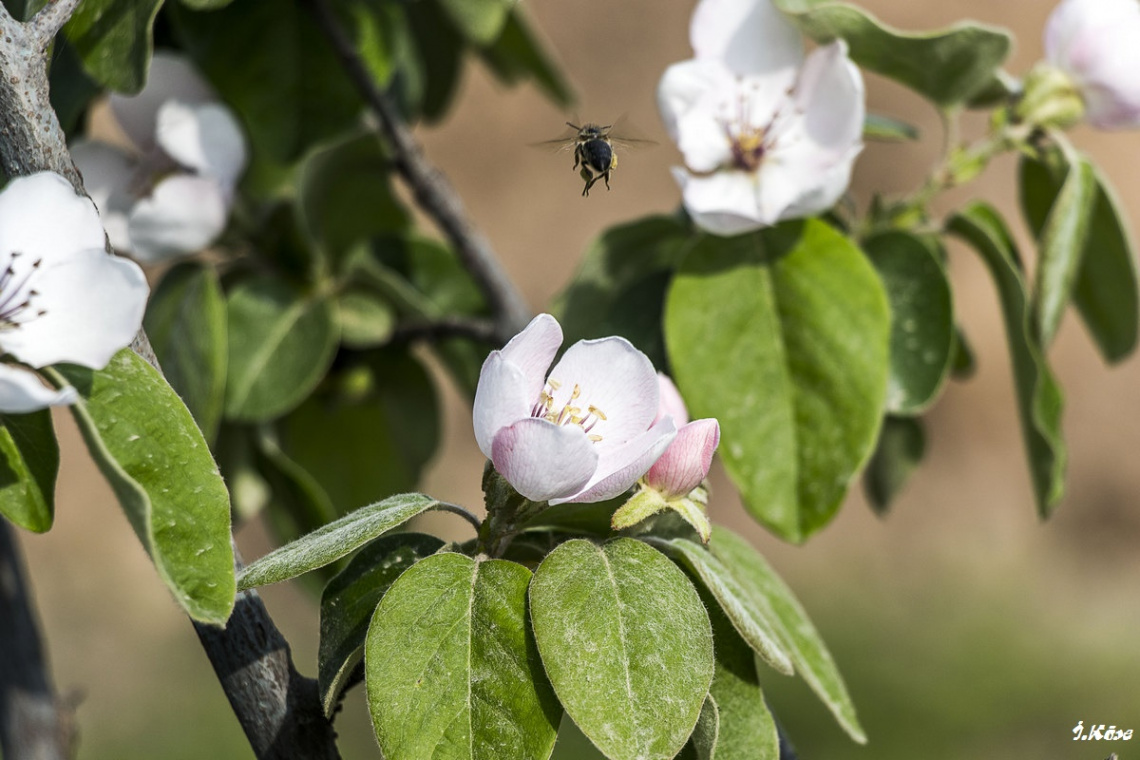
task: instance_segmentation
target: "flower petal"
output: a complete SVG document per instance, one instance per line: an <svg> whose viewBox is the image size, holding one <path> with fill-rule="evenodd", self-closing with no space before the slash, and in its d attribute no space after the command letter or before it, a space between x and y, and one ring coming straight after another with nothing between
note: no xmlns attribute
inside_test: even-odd
<svg viewBox="0 0 1140 760"><path fill-rule="evenodd" d="M715 113L719 103L735 86L735 77L719 60L705 60L688 60L671 65L663 74L657 90L658 106L667 131L674 141L678 140L678 121L696 107Z"/></svg>
<svg viewBox="0 0 1140 760"><path fill-rule="evenodd" d="M1140 15L1140 8L1134 0L1064 0L1052 12L1047 22L1044 39L1046 58L1053 64L1070 71L1069 65L1074 55L1073 45L1083 39L1094 39L1102 33L1113 28L1135 24L1135 16Z"/></svg>
<svg viewBox="0 0 1140 760"><path fill-rule="evenodd" d="M569 405L580 408L582 418L588 414L590 406L596 407L605 417L595 415L596 422L589 432L602 438L595 444L600 458L604 459L614 449L646 430L656 416L659 393L655 371L650 360L627 340L618 336L600 339L579 341L569 348L550 372L551 386L556 380L560 385L553 393L553 408L558 411ZM579 398L572 398L575 388L580 390Z"/></svg>
<svg viewBox="0 0 1140 760"><path fill-rule="evenodd" d="M838 40L813 51L805 62L795 89L796 106L803 112L803 123L807 136L822 150L831 151L833 155L846 155L853 145L860 145L865 113L865 90L862 77L858 69L849 58L845 41Z"/></svg>
<svg viewBox="0 0 1140 760"><path fill-rule="evenodd" d="M37 367L66 362L97 369L104 367L113 354L130 343L140 328L148 293L148 286L142 271L135 263L121 257L108 255L103 248L91 248L74 254L67 260L43 269L35 281L39 294L34 307L44 310L42 315L24 322L19 327L5 331L0 345L22 361Z"/></svg>
<svg viewBox="0 0 1140 760"><path fill-rule="evenodd" d="M45 386L36 375L28 371L5 364L0 364L0 413L23 414L53 406L73 404L79 396L73 387L67 387L57 390Z"/></svg>
<svg viewBox="0 0 1140 760"><path fill-rule="evenodd" d="M652 465L645 475L645 481L669 500L688 495L694 489L707 477L720 436L719 425L716 419L701 419L683 425L672 442L661 457Z"/></svg>
<svg viewBox="0 0 1140 760"><path fill-rule="evenodd" d="M127 216L134 202L130 189L136 166L135 161L124 151L105 143L84 140L76 143L70 147L71 156L82 177L85 189L98 209L100 218L114 249L127 252L130 244L127 223Z"/></svg>
<svg viewBox="0 0 1140 760"><path fill-rule="evenodd" d="M671 379L666 375L659 372L657 376L659 389L659 408L654 423L658 422L666 416L671 416L676 426L683 426L689 422L688 410L679 391Z"/></svg>
<svg viewBox="0 0 1140 760"><path fill-rule="evenodd" d="M757 198L757 174L735 170L722 170L707 176L694 176L679 168L674 168L672 172L682 191L682 199L686 210L697 226L716 235L731 236L756 230L774 223L775 219L762 218Z"/></svg>
<svg viewBox="0 0 1140 760"><path fill-rule="evenodd" d="M87 248L104 248L105 236L96 208L88 198L77 195L69 182L59 175L51 172L40 172L11 180L0 194L0 261L6 261L11 252L19 252L25 261L41 260L46 268Z"/></svg>
<svg viewBox="0 0 1140 760"><path fill-rule="evenodd" d="M150 196L138 200L129 217L129 232L133 254L138 260L151 263L202 250L214 241L225 227L228 213L226 192L214 179L184 175L176 175L165 179L156 186Z"/></svg>
<svg viewBox="0 0 1140 760"><path fill-rule="evenodd" d="M609 451L599 458L596 472L582 490L569 496L549 500L552 505L563 503L593 503L616 497L630 488L666 450L676 434L676 428L671 418L665 418L649 429L615 449Z"/></svg>
<svg viewBox="0 0 1140 760"><path fill-rule="evenodd" d="M1129 21L1087 36L1074 44L1073 73L1085 102L1087 120L1100 129L1122 129L1140 126L1140 77L1136 76L1140 68L1140 45L1136 44L1140 36L1140 3L1134 2L1135 14Z"/></svg>
<svg viewBox="0 0 1140 760"><path fill-rule="evenodd" d="M186 57L158 50L152 57L146 84L137 95L127 96L111 93L110 104L116 120L133 143L144 152L148 152L156 146L155 137L158 110L166 101L174 99L186 103L200 103L215 99L213 91L197 72Z"/></svg>
<svg viewBox="0 0 1140 760"><path fill-rule="evenodd" d="M492 458L495 468L520 494L533 501L546 501L576 493L587 483L597 467L598 454L583 432L575 426L560 426L541 419L528 417L500 430L494 438Z"/></svg>
<svg viewBox="0 0 1140 760"><path fill-rule="evenodd" d="M738 75L796 69L803 60L803 45L800 33L775 7L770 0L701 0L694 12L690 27L690 40L697 58L719 59Z"/></svg>
<svg viewBox="0 0 1140 760"><path fill-rule="evenodd" d="M170 99L160 107L157 116L156 139L162 149L182 165L192 169L203 176L215 178L226 187L233 188L247 164L247 152L244 137L236 118L229 108L219 103L193 105Z"/></svg>
<svg viewBox="0 0 1140 760"><path fill-rule="evenodd" d="M531 390L530 397L531 402L536 401L545 384L548 371L563 340L562 328L553 316L544 313L535 316L526 327L506 344L500 352L504 359L518 366L529 381Z"/></svg>
<svg viewBox="0 0 1140 760"><path fill-rule="evenodd" d="M519 365L513 363L504 358L501 351L492 351L482 366L473 404L473 426L476 439L480 449L486 457L491 458L493 442L498 431L519 420L530 416L530 409L537 399L537 393L531 393L532 384Z"/></svg>

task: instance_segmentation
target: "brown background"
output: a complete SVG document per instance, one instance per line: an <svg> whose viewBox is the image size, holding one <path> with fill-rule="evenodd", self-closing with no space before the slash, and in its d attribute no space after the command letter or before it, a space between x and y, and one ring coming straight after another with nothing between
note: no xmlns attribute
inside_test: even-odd
<svg viewBox="0 0 1140 760"><path fill-rule="evenodd" d="M928 418L928 458L886 521L873 517L856 487L835 523L801 549L784 545L748 521L722 475L715 479L712 517L753 537L805 602L845 672L872 743L863 750L845 740L804 688L773 676L770 697L806 758L1102 758L1115 748L1127 760L1134 744L1072 745L1070 730L1078 720L1140 728L1140 608L1138 423L1140 366L1135 358L1114 369L1103 366L1077 319L1067 318L1051 356L1067 396L1065 427L1070 449L1068 494L1056 517L1043 525L1036 519L1018 432L1004 337L992 284L973 255L958 246L950 251L957 313L975 347L980 369L967 383L953 383ZM688 57L687 26L692 4L645 0L527 0L531 18L544 32L581 97L577 114L560 114L528 86L504 91L474 62L467 67L456 108L444 126L419 130L430 158L448 173L536 311L564 286L588 241L608 225L674 209L680 198L667 169L679 159L661 129L654 102L656 82L667 64ZM67 437L55 528L47 536L23 537L60 688L83 691L80 757L137 758L249 757L235 723L188 623L167 596L63 415ZM916 186L937 156L941 136L935 111L900 87L869 75L869 109L918 124L924 140L912 145L869 145L857 164L852 192L863 205L872 189L900 193ZM1041 56L1040 32L1052 3L1024 0L944 3L868 0L865 5L885 21L905 29L933 28L966 17L1012 28L1019 41L1008 68L1021 75ZM624 157L607 194L600 186L585 200L567 155L549 155L524 146L559 135L567 117L606 122L620 115L662 146ZM448 410L443 447L422 487L433 495L476 506L481 461L470 431L469 413L447 385ZM1072 137L1112 178L1133 230L1140 217L1140 133L1104 134L1081 128ZM265 595L304 672L315 672L316 614L310 597L297 588L273 587ZM999 159L979 181L940 203L944 211L970 197L985 197L1007 212L1023 245L1028 242L1017 218L1013 162ZM345 709L345 757L373 757L362 704L357 694ZM265 551L265 539L254 525L239 536L249 556ZM978 135L982 121L968 120L965 136Z"/></svg>

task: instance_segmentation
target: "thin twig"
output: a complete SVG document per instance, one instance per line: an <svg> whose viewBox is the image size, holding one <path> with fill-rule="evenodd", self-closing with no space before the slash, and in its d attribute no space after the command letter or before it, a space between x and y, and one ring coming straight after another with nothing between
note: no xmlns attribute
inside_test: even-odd
<svg viewBox="0 0 1140 760"><path fill-rule="evenodd" d="M444 175L427 160L392 100L379 88L326 0L308 0L318 23L343 65L348 75L370 108L377 116L393 154L394 165L412 191L418 203L433 219L453 245L460 259L487 299L493 313L498 342L504 343L523 328L532 316L521 295L506 274L486 239L478 232L468 218L460 198Z"/></svg>
<svg viewBox="0 0 1140 760"><path fill-rule="evenodd" d="M78 6L80 0L50 0L28 23L39 45L38 50L45 50Z"/></svg>
<svg viewBox="0 0 1140 760"><path fill-rule="evenodd" d="M433 342L449 338L462 337L488 344L495 345L500 342L494 324L487 320L457 316L443 316L429 321L413 321L396 327L391 337L392 342L408 342L419 339L425 339Z"/></svg>
<svg viewBox="0 0 1140 760"><path fill-rule="evenodd" d="M473 514L463 507L445 502L440 502L435 508L436 510L448 512L462 517L473 526L477 534L480 530L482 526L482 521Z"/></svg>

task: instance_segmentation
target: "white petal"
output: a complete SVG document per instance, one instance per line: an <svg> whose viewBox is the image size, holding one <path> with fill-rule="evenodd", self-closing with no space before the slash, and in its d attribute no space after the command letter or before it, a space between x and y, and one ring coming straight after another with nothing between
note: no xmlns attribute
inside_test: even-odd
<svg viewBox="0 0 1140 760"><path fill-rule="evenodd" d="M682 426L689 422L688 410L678 389L671 379L667 375L658 372L659 402L658 412L654 420L654 424L667 416L673 417L675 425Z"/></svg>
<svg viewBox="0 0 1140 760"><path fill-rule="evenodd" d="M6 262L11 253L18 252L25 261L41 260L45 268L88 248L102 248L106 240L96 208L88 198L77 195L69 182L59 175L49 172L41 172L11 180L0 194L0 263Z"/></svg>
<svg viewBox="0 0 1140 760"><path fill-rule="evenodd" d="M693 110L679 120L677 145L684 157L686 166L692 171L699 173L711 172L731 164L733 157L731 140L723 120L715 119L715 114L701 110Z"/></svg>
<svg viewBox="0 0 1140 760"><path fill-rule="evenodd" d="M95 141L79 141L70 148L71 156L82 177L85 189L98 209L100 218L113 248L119 251L129 251L129 238L127 224L127 216L134 202L130 190L136 167L135 161L125 152L111 145Z"/></svg>
<svg viewBox="0 0 1140 760"><path fill-rule="evenodd" d="M518 334L511 339L501 350L502 357L519 368L528 381L528 401L532 403L537 400L545 384L547 373L563 340L563 334L560 326L555 318L548 314L539 314Z"/></svg>
<svg viewBox="0 0 1140 760"><path fill-rule="evenodd" d="M151 195L138 201L129 216L129 232L132 253L138 260L150 263L202 250L214 241L226 226L228 211L225 190L213 179L184 175L176 175L163 180L154 189Z"/></svg>
<svg viewBox="0 0 1140 760"><path fill-rule="evenodd" d="M811 186L803 188L799 196L784 209L779 216L780 220L805 217L819 214L833 207L843 195L850 184L853 165L862 149L861 145L851 149L848 155L840 159L831 166L823 169L811 170L812 181Z"/></svg>
<svg viewBox="0 0 1140 760"><path fill-rule="evenodd" d="M138 94L131 96L111 94L110 105L117 121L131 139L144 153L155 147L155 133L158 110L164 102L174 99L186 103L200 103L215 99L214 93L185 57L160 51L153 55L145 87Z"/></svg>
<svg viewBox="0 0 1140 760"><path fill-rule="evenodd" d="M0 413L23 414L53 406L72 404L79 398L74 388L68 387L58 390L47 387L31 372L5 364L0 364Z"/></svg>
<svg viewBox="0 0 1140 760"><path fill-rule="evenodd" d="M1135 0L1064 0L1052 12L1047 22L1044 41L1047 60L1067 71L1072 71L1070 64L1075 52L1072 47L1082 39L1096 39L1101 33L1116 27L1133 25L1140 10Z"/></svg>
<svg viewBox="0 0 1140 760"><path fill-rule="evenodd" d="M719 102L732 92L735 86L735 77L721 62L714 60L689 60L672 65L666 69L658 86L657 94L658 106L667 131L674 142L678 139L677 122L692 110L699 107L714 112Z"/></svg>
<svg viewBox="0 0 1140 760"><path fill-rule="evenodd" d="M1073 72L1085 101L1087 118L1093 125L1103 129L1119 129L1140 126L1140 66L1140 2L1133 1L1136 11L1130 21L1086 36L1073 45Z"/></svg>
<svg viewBox="0 0 1140 760"><path fill-rule="evenodd" d="M599 458L597 471L581 491L566 497L551 500L551 504L570 502L577 503L589 503L607 500L626 491L661 457L676 435L676 428L671 418L665 418L643 433L616 449Z"/></svg>
<svg viewBox="0 0 1140 760"><path fill-rule="evenodd" d="M521 368L503 357L501 351L492 351L482 366L473 404L473 426L476 439L480 449L486 457L491 458L493 441L499 430L519 420L530 416L530 408L537 400L537 393L531 393L532 384Z"/></svg>
<svg viewBox="0 0 1140 760"><path fill-rule="evenodd" d="M681 169L673 168L673 175L682 190L683 203L687 212L697 226L713 234L724 236L731 236L756 230L774 223L774 219L761 219L757 196L757 174L734 170L723 170L708 176L696 177Z"/></svg>
<svg viewBox="0 0 1140 760"><path fill-rule="evenodd" d="M586 484L597 467L598 455L582 431L575 426L561 426L536 418L526 418L500 430L494 439L492 460L496 469L520 494L533 501L545 501L574 494Z"/></svg>
<svg viewBox="0 0 1140 760"><path fill-rule="evenodd" d="M707 477L720 436L719 425L716 419L701 419L681 426L667 449L645 474L645 481L661 493L668 500L688 495Z"/></svg>
<svg viewBox="0 0 1140 760"><path fill-rule="evenodd" d="M556 380L561 386L552 393L555 411L569 405L581 408L581 416L588 415L590 406L595 406L607 419L598 419L589 432L602 438L595 445L600 457L646 430L656 416L659 395L656 374L648 357L623 338L610 337L601 339L580 341L569 348L550 372L551 385ZM570 398L577 387L581 395L575 399Z"/></svg>
<svg viewBox="0 0 1140 760"><path fill-rule="evenodd" d="M156 139L161 148L182 165L195 170L201 175L218 179L224 186L233 187L245 169L247 158L245 140L239 124L230 109L219 103L192 105L170 99L160 107L157 117Z"/></svg>
<svg viewBox="0 0 1140 760"><path fill-rule="evenodd" d="M74 255L66 261L44 269L35 284L40 294L34 305L45 313L5 332L0 340L0 345L22 361L37 367L63 362L73 363L97 369L102 368L114 353L129 344L140 327L149 289L142 271L135 263L121 257L108 255L102 248L92 248Z"/></svg>
<svg viewBox="0 0 1140 760"><path fill-rule="evenodd" d="M805 62L795 92L796 105L803 113L803 123L808 137L821 148L845 155L852 146L860 143L865 113L865 94L863 80L858 68L848 59L846 42L839 40L814 51Z"/></svg>
<svg viewBox="0 0 1140 760"><path fill-rule="evenodd" d="M803 59L803 45L800 33L774 6L769 0L701 0L694 12L690 28L690 40L697 57L719 59L738 75L796 69Z"/></svg>

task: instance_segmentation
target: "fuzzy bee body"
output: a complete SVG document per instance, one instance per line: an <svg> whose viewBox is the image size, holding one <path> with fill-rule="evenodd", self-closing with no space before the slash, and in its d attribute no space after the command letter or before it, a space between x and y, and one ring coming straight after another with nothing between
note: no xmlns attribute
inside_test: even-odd
<svg viewBox="0 0 1140 760"><path fill-rule="evenodd" d="M567 126L576 131L574 135L533 144L537 147L553 147L557 149L572 150L574 155L573 169L577 171L584 182L582 196L588 196L590 190L599 179L604 181L606 188L610 189L609 178L619 162L615 145L623 149L655 145L652 141L611 136L612 125L600 125L589 123L580 126L567 122Z"/></svg>

